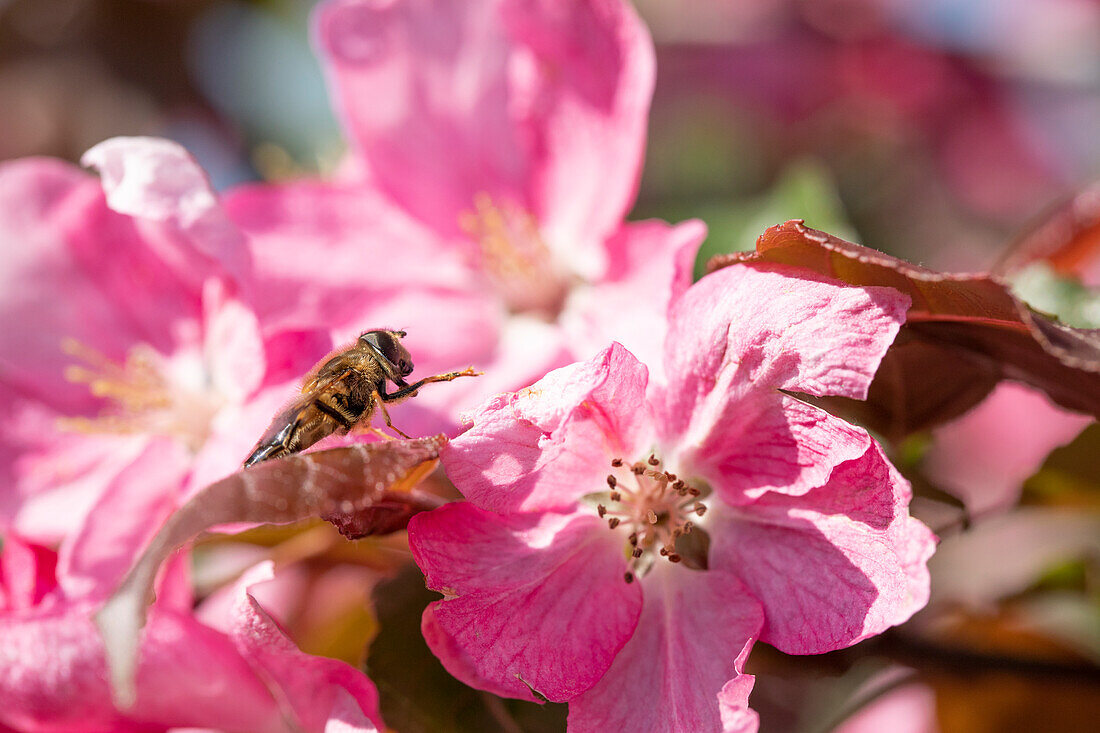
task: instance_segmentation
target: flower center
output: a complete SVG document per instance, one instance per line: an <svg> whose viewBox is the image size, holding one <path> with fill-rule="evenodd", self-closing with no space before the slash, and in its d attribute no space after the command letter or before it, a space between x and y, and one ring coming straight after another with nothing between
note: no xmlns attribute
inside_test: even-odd
<svg viewBox="0 0 1100 733"><path fill-rule="evenodd" d="M660 468L660 460L653 454L645 461L637 462L627 468L621 458L612 459L611 465L615 471L607 476L608 504L597 504L597 512L601 518L606 518L610 529L626 528L630 555L629 570L624 576L628 583L643 574L661 557L672 563L679 563L684 560L682 549L688 534L702 534L694 521L706 515L707 507L700 497L702 492L674 474ZM702 562L693 557L692 567L705 567L705 545Z"/></svg>
<svg viewBox="0 0 1100 733"><path fill-rule="evenodd" d="M563 277L557 275L550 251L540 234L537 221L531 214L518 205L496 204L488 194L480 193L474 197L474 210L460 216L459 225L479 247L481 267L512 309L517 312L534 312L553 317L560 309L566 293L566 284Z"/></svg>
<svg viewBox="0 0 1100 733"><path fill-rule="evenodd" d="M148 344L140 344L130 349L123 364L113 360L92 348L74 339L64 339L61 349L77 361L65 369L65 378L71 382L86 384L91 394L108 402L101 414L95 417L65 417L58 420L62 429L86 433L147 434L171 436L179 439L193 451L200 449L209 435L212 418L223 401L203 384L204 379L185 380L179 372L195 373L197 367L201 372L201 365L173 365Z"/></svg>

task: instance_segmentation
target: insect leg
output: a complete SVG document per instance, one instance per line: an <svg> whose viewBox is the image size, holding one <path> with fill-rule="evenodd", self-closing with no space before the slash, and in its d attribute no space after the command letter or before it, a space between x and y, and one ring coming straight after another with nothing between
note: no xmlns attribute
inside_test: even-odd
<svg viewBox="0 0 1100 733"><path fill-rule="evenodd" d="M478 376L480 373L476 371L471 367L461 371L453 372L440 375L426 377L410 385L405 386L392 393L387 394L383 391L378 393L379 403L391 402L395 402L410 396L414 394L418 389L428 383L435 382L447 382L463 376Z"/></svg>
<svg viewBox="0 0 1100 733"><path fill-rule="evenodd" d="M410 439L410 437L406 434L392 425L391 419L385 406L385 402L382 395L376 391L372 395L384 418L386 425L392 430L406 439Z"/></svg>

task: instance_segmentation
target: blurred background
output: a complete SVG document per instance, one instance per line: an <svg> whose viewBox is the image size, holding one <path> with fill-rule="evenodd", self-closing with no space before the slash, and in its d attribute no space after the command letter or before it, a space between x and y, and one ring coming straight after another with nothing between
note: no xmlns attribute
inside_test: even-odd
<svg viewBox="0 0 1100 733"><path fill-rule="evenodd" d="M658 71L645 173L634 217L704 218L711 230L703 255L750 247L765 227L792 218L935 269L961 271L991 269L1031 223L1100 174L1100 2L1072 0L636 0L658 44ZM921 495L915 508L945 539L933 563L934 601L912 623L854 648L812 659L786 657L760 644L749 665L759 679L752 701L767 731L925 731L1094 730L1100 715L1100 441L1096 427L1064 429L1037 449L1022 411L1046 407L1008 406L1000 419L972 428L995 443L966 442L966 426L951 436L952 445L986 451L995 465L1006 448L1033 456L1000 483L1011 499L994 502L951 488L951 461L964 464L973 454L935 452L936 435L895 449ZM85 149L109 136L143 134L175 138L194 153L218 187L332 171L344 146L309 41L307 0L0 0L0 159L44 154L76 161ZM360 586L341 625L303 609L284 620L305 650L359 660L364 642L374 639L366 663L383 694L383 714L397 730L552 730L562 728L563 710L503 702L450 681L417 644L418 609L431 599L416 574L385 564L368 540L359 556L336 544L313 558L323 565L361 564L379 578L370 612L363 612ZM1035 304L1079 326L1100 327L1100 298L1069 273L1040 267L1015 274L1017 289ZM290 541L276 533L251 537L259 545ZM1022 430L990 433L1015 418Z"/></svg>

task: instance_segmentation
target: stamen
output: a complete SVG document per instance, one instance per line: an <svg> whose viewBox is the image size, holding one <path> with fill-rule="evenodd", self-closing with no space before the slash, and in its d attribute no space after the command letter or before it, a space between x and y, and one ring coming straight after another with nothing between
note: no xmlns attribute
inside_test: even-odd
<svg viewBox="0 0 1100 733"><path fill-rule="evenodd" d="M465 212L459 216L459 227L480 247L482 268L516 310L557 311L565 294L564 278L554 276L551 253L541 236L536 218L520 206L496 202L485 192L474 196L474 210Z"/></svg>
<svg viewBox="0 0 1100 733"><path fill-rule="evenodd" d="M613 531L624 523L631 528L627 537L628 574L631 579L644 575L652 565L653 557L665 557L672 563L684 562L676 544L696 526L686 518L693 515L703 516L708 508L704 502L697 500L701 493L674 473L660 469L661 462L655 453L644 459L628 465L622 458L612 459L612 466L618 468L629 466L631 476L608 474L606 481L609 488L607 496L618 510L610 512L604 504L597 504L597 512ZM695 557L694 551L688 552L689 560L686 565L694 569L706 567L704 548L702 561Z"/></svg>

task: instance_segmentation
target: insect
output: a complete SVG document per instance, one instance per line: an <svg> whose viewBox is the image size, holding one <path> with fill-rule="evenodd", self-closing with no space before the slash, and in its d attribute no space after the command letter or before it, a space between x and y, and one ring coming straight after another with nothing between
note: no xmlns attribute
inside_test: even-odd
<svg viewBox="0 0 1100 733"><path fill-rule="evenodd" d="M376 407L382 412L387 426L405 438L409 437L392 425L385 405L402 401L415 395L419 388L430 382L445 382L464 376L478 376L472 368L424 378L409 385L404 379L414 370L411 356L400 340L407 334L403 331L372 330L362 333L353 345L328 357L305 379L300 396L275 417L244 463L245 467L270 459L298 452L335 433L345 434L358 424L368 424ZM390 394L386 390L387 382L391 382L399 388Z"/></svg>

